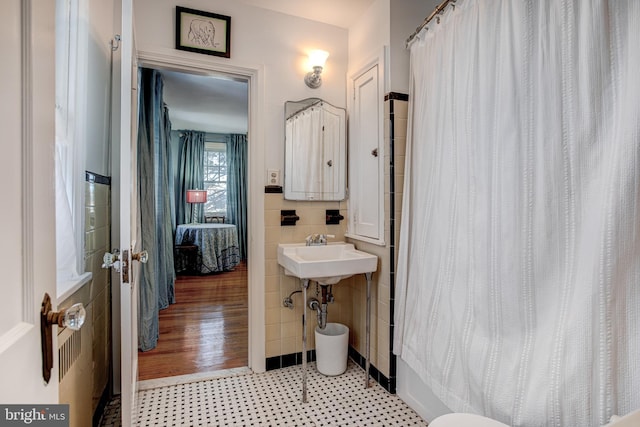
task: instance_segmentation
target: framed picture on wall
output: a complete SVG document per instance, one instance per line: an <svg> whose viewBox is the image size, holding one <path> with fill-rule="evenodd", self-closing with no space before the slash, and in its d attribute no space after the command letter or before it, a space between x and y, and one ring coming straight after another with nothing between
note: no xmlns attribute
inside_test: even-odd
<svg viewBox="0 0 640 427"><path fill-rule="evenodd" d="M230 24L231 18L228 16L176 6L176 49L230 58Z"/></svg>

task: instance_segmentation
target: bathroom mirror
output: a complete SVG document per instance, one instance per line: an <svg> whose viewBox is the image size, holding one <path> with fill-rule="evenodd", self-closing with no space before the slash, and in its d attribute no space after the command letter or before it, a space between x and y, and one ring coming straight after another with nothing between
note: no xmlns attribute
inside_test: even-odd
<svg viewBox="0 0 640 427"><path fill-rule="evenodd" d="M288 200L327 201L344 200L346 184L346 109L333 106L320 98L309 98L298 102L291 101L285 102L285 168L284 197Z"/></svg>

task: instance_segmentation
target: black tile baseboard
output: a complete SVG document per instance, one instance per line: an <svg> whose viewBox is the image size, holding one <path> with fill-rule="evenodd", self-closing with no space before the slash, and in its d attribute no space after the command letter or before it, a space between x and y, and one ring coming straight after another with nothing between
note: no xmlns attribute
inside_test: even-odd
<svg viewBox="0 0 640 427"><path fill-rule="evenodd" d="M396 394L396 383L395 378L388 378L383 374L372 364L370 364L369 371L371 378L377 382L387 391L392 394ZM349 346L349 357L363 369L365 369L366 362L366 358L351 346Z"/></svg>
<svg viewBox="0 0 640 427"><path fill-rule="evenodd" d="M300 364L302 364L302 352L294 353L266 358L266 369L267 371L284 368ZM307 350L307 361L310 362L316 361L316 353L315 349Z"/></svg>
<svg viewBox="0 0 640 427"><path fill-rule="evenodd" d="M302 364L302 352L294 353L266 358L266 370L269 371ZM394 394L396 393L396 377L388 378L384 375L372 364L370 364L370 372L371 378L380 384L387 392ZM363 369L365 369L365 358L351 346L349 346L348 354L351 359ZM310 362L316 361L316 354L315 349L307 351L307 361Z"/></svg>

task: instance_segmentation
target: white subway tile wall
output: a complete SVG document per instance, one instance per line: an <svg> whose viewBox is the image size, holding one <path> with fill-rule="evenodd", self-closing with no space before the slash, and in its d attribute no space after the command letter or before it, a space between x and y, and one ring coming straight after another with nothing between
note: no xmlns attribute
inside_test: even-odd
<svg viewBox="0 0 640 427"><path fill-rule="evenodd" d="M93 417L109 381L110 371L110 350L111 308L109 271L101 268L103 254L110 249L110 185L91 182L85 182L85 246L84 250L85 270L92 273L92 279L67 299L58 303L59 308L67 307L77 302L83 302L87 313L85 323L80 331L81 351L78 357L60 381L59 387L60 403L69 403L71 408L70 419L70 426L84 427L92 424ZM58 335L59 346L63 347L72 333L63 328Z"/></svg>

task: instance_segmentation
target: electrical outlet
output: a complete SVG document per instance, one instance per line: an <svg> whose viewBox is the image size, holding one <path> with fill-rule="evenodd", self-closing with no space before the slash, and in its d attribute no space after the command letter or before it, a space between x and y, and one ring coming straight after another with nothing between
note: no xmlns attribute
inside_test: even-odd
<svg viewBox="0 0 640 427"><path fill-rule="evenodd" d="M280 182L280 170L273 169L269 169L268 172L268 185L272 185L277 186L281 185Z"/></svg>

